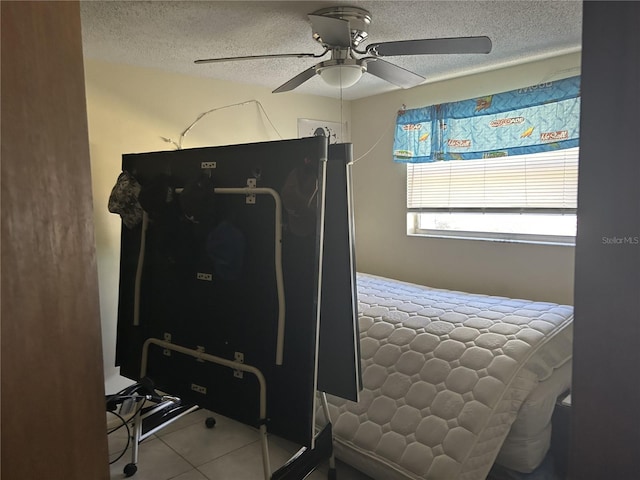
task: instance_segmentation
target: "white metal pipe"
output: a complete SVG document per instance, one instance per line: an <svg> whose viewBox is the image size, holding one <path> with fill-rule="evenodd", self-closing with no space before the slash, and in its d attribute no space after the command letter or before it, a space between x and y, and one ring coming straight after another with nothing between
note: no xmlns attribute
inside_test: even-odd
<svg viewBox="0 0 640 480"><path fill-rule="evenodd" d="M280 196L277 191L271 188L255 187L245 187L241 188L214 188L215 193L228 194L267 194L273 197L275 204L275 266L276 280L278 299L278 322L276 348L276 365L282 365L283 361L285 322L285 304L284 285L282 263L282 204Z"/></svg>
<svg viewBox="0 0 640 480"><path fill-rule="evenodd" d="M225 366L232 369L251 373L256 376L260 387L259 404L259 413L261 424L259 429L260 433L260 438L262 443L263 465L265 480L269 479L271 475L271 471L268 450L266 425L264 423L267 415L266 408L266 381L264 376L260 370L253 366L216 356L200 351L191 349L155 338L148 338L143 345L140 378L144 378L146 374L148 359L148 353L149 345L154 344L163 348L174 351L205 361Z"/></svg>
<svg viewBox="0 0 640 480"><path fill-rule="evenodd" d="M143 211L139 254L134 289L134 307L133 326L139 326L140 322L139 320L140 306L140 290L141 280L145 256L146 238L146 233L148 226L148 214L144 211Z"/></svg>
<svg viewBox="0 0 640 480"><path fill-rule="evenodd" d="M327 424L332 424L330 414L327 398L325 392L320 392L321 401L322 407ZM329 459L329 468L335 470L335 456L332 449L331 455ZM332 430L332 434L331 441L333 445L333 428Z"/></svg>
<svg viewBox="0 0 640 480"><path fill-rule="evenodd" d="M139 454L139 444L141 440L142 432L142 425L141 408L138 409L134 418L134 427L132 437L132 459L131 463L137 466Z"/></svg>
<svg viewBox="0 0 640 480"><path fill-rule="evenodd" d="M275 203L275 259L274 259L278 300L278 319L276 353L276 365L282 365L283 361L286 305L285 299L282 260L282 204L280 196L277 191L271 188L257 187L242 187L238 188L215 188L213 192L221 194L239 194L243 195L256 194L266 194L271 195ZM260 417L263 423L266 419L266 381L260 370L252 366L232 361L157 339L151 338L144 342L142 354L141 379L146 375L148 350L149 345L153 343L164 348L188 355L198 359L226 366L233 369L247 372L255 375L260 385ZM148 213L143 212L140 248L134 288L134 317L133 322L134 326L139 326L140 296L140 287L145 255L146 235L148 224ZM262 423L259 428L262 447L263 465L265 480L270 479L271 471L268 449L266 424ZM132 463L137 465L138 455L138 446L142 436L142 420L138 411L134 425L132 453ZM176 193L181 193L183 188L175 188Z"/></svg>
<svg viewBox="0 0 640 480"><path fill-rule="evenodd" d="M273 197L275 204L275 259L274 259L278 300L278 319L276 349L276 365L282 365L283 361L286 307L284 288L284 284L282 262L282 202L279 194L275 189L264 187L249 187L229 188L219 187L214 189L214 192L220 194L238 194L242 195L257 194L266 194ZM182 193L183 188L176 188L175 193Z"/></svg>

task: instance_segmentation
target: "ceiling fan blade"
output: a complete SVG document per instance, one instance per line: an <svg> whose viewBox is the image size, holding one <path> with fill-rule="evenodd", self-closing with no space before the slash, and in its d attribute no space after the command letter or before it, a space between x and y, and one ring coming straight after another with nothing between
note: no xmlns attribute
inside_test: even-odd
<svg viewBox="0 0 640 480"><path fill-rule="evenodd" d="M367 72L393 84L403 88L410 88L421 84L425 79L424 77L398 66L381 59L374 57L367 57L361 60L366 61Z"/></svg>
<svg viewBox="0 0 640 480"><path fill-rule="evenodd" d="M290 91L296 88L317 74L314 65L294 77L273 91L272 93L280 93Z"/></svg>
<svg viewBox="0 0 640 480"><path fill-rule="evenodd" d="M333 47L351 47L351 35L349 21L322 15L309 14L308 17L312 23L313 33L314 37L318 36L323 44Z"/></svg>
<svg viewBox="0 0 640 480"><path fill-rule="evenodd" d="M245 60L263 59L284 58L304 58L309 57L318 58L326 54L327 50L321 54L304 53L278 54L257 55L251 56L245 56L229 57L206 59L199 59L194 61L195 64L202 64L222 62Z"/></svg>
<svg viewBox="0 0 640 480"><path fill-rule="evenodd" d="M492 43L489 37L483 36L467 37L443 38L415 40L397 41L378 43L368 45L366 51L370 54L381 56L417 55L430 54L462 54L489 53L492 47Z"/></svg>

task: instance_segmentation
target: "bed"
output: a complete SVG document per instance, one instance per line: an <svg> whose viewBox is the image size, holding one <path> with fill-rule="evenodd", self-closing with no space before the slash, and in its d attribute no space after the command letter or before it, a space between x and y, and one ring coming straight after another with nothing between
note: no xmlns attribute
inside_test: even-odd
<svg viewBox="0 0 640 480"><path fill-rule="evenodd" d="M360 273L357 278L363 389L357 403L328 395L329 411L333 425L335 455L375 479L484 480L494 463L519 472L531 472L542 463L550 443L552 414L556 398L570 387L573 307L569 306L436 289ZM319 424L326 421L318 411Z"/></svg>

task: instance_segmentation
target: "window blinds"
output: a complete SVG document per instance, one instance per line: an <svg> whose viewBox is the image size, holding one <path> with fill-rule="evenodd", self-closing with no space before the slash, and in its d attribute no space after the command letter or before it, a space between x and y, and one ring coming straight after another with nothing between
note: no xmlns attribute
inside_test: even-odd
<svg viewBox="0 0 640 480"><path fill-rule="evenodd" d="M470 160L456 160L441 162L407 164L407 209L468 209L472 210L497 209L519 210L536 209L554 210L559 209L567 211L575 210L577 206L578 148L562 150L526 155Z"/></svg>

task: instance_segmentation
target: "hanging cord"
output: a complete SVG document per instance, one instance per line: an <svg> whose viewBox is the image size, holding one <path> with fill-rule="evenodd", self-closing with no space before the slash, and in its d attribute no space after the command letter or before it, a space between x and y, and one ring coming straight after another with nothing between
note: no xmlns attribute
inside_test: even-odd
<svg viewBox="0 0 640 480"><path fill-rule="evenodd" d="M119 426L107 432L107 435L109 435L117 430L118 430L124 426L126 430L127 439L126 444L115 459L111 460L111 454L109 454L110 461L109 462L110 465L113 464L123 457L127 450L131 442L131 432L127 421L119 414L114 411L106 411L116 416L122 422ZM112 454L115 455L116 453Z"/></svg>
<svg viewBox="0 0 640 480"><path fill-rule="evenodd" d="M340 122L341 136L343 143L345 140L345 132L343 116L343 103L344 105L343 98L342 76L342 69L340 66L339 70L340 76L340 99L339 97L340 105Z"/></svg>
<svg viewBox="0 0 640 480"><path fill-rule="evenodd" d="M351 162L349 163L350 165L354 164L371 153L377 146L380 142L388 133L391 129L391 128L395 126L396 122L396 117L394 117L392 122L390 122L388 126L378 139L369 150L368 150L362 155Z"/></svg>
<svg viewBox="0 0 640 480"><path fill-rule="evenodd" d="M166 137L160 137L163 141L174 144L178 150L182 149L182 145L184 138L187 134L202 118L211 113L227 108L246 105L251 103L255 103L263 113L269 123L280 139L282 139L282 136L274 125L266 111L260 102L256 99L223 106L212 109L202 113L182 132L177 143L171 139Z"/></svg>
<svg viewBox="0 0 640 480"><path fill-rule="evenodd" d="M112 454L108 454L110 459L109 464L113 464L123 457L131 443L131 429L129 425L135 418L139 411L141 411L144 406L147 397L136 394L122 395L119 393L111 397L116 397L115 399L121 401L127 399L132 399L140 404L133 414L127 420L121 415L113 410L107 410L107 412L117 417L121 423L117 426L107 431L107 436L119 430L123 427L126 429L127 439L126 445L119 453L115 459L111 460L111 456L115 455L119 452L115 452ZM120 392L123 392L125 389Z"/></svg>

